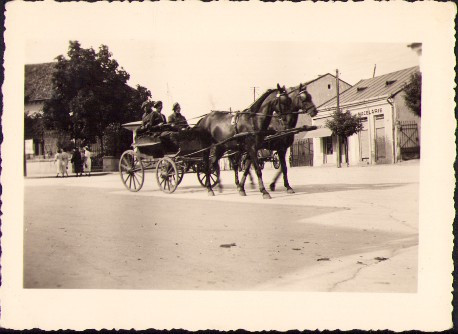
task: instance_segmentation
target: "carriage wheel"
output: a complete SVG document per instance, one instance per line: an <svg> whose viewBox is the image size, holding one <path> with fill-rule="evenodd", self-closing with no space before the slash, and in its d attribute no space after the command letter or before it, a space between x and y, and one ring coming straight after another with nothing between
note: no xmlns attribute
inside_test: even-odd
<svg viewBox="0 0 458 334"><path fill-rule="evenodd" d="M184 174L186 170L186 166L184 165L177 165L177 171L178 179L177 184L178 186L181 182L183 178Z"/></svg>
<svg viewBox="0 0 458 334"><path fill-rule="evenodd" d="M156 170L156 176L158 185L161 190L166 193L173 193L176 189L179 183L179 173L176 165L174 161L168 157L164 157L157 163Z"/></svg>
<svg viewBox="0 0 458 334"><path fill-rule="evenodd" d="M200 164L198 165L197 166L197 177L199 181L200 184L204 187L206 187L206 183L207 179L205 172ZM212 188L218 183L219 168L219 164L216 170L213 170L213 167L210 174L210 184Z"/></svg>
<svg viewBox="0 0 458 334"><path fill-rule="evenodd" d="M273 165L275 169L279 169L280 167L280 162L278 154L278 152L275 152L273 156Z"/></svg>
<svg viewBox="0 0 458 334"><path fill-rule="evenodd" d="M119 164L119 168L120 176L125 187L130 191L135 192L139 191L142 187L144 182L144 168L142 162L134 151L128 150L123 153L120 159Z"/></svg>

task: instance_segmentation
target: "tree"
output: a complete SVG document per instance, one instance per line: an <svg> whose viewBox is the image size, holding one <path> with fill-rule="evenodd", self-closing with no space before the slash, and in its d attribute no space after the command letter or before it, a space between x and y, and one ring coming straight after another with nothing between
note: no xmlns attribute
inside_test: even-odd
<svg viewBox="0 0 458 334"><path fill-rule="evenodd" d="M152 95L149 90L140 86L135 89L127 85L129 74L114 60L107 46L101 45L97 52L92 48L86 49L81 47L79 41L69 41L68 58L61 55L57 57L56 69L53 75L53 93L51 99L45 103L43 113L45 123L47 127L64 131L71 132L74 139L81 139L86 142L94 142L97 137L102 145L102 152L104 152L104 143L103 139L107 126L111 124L119 124L140 118L141 104Z"/></svg>
<svg viewBox="0 0 458 334"><path fill-rule="evenodd" d="M417 116L421 117L421 94L422 80L422 76L420 72L417 72L411 75L410 82L404 87L405 95L405 100L406 104L411 111Z"/></svg>
<svg viewBox="0 0 458 334"><path fill-rule="evenodd" d="M326 121L325 125L331 130L334 135L341 139L344 144L346 162L348 166L348 138L354 134L362 130L363 126L361 120L361 118L357 115L352 115L349 111L343 112L339 110L335 110L332 115L330 119ZM337 148L337 154L340 155L340 147ZM339 163L338 163L337 167L340 167L340 159L338 159Z"/></svg>

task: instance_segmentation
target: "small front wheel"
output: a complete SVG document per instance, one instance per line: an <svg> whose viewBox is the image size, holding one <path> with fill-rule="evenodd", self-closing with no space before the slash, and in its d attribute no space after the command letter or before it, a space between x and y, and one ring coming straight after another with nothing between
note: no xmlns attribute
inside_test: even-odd
<svg viewBox="0 0 458 334"><path fill-rule="evenodd" d="M179 173L176 165L174 161L168 157L164 157L157 163L156 170L156 177L158 185L161 190L166 193L173 193L176 189L180 181L179 177Z"/></svg>
<svg viewBox="0 0 458 334"><path fill-rule="evenodd" d="M132 150L128 150L123 153L120 159L119 164L119 170L121 179L125 187L130 191L134 192L138 192L142 188L144 181L144 170L142 162L135 152Z"/></svg>

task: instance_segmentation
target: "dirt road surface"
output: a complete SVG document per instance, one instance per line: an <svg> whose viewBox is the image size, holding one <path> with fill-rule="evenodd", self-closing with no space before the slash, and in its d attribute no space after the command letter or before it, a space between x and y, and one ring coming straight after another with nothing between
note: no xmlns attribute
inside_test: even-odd
<svg viewBox="0 0 458 334"><path fill-rule="evenodd" d="M211 198L198 183L195 175L187 174L175 194L163 194L157 187L154 174L147 173L144 187L139 193L131 193L124 188L118 174L112 174L78 178L29 178L25 180L24 259L24 288L157 289L164 290L239 290L415 292L417 288L419 162L414 161L393 165L342 168L320 167L289 168L290 182L297 193L288 195L280 182L270 200L263 200L259 192L247 186L247 197L240 197L232 184L233 174L229 171L222 172L224 191ZM276 170L266 167L263 174L266 185Z"/></svg>

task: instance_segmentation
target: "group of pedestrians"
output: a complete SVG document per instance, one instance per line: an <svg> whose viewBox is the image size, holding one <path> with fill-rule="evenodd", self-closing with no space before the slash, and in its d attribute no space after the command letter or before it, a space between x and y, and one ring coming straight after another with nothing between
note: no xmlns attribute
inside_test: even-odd
<svg viewBox="0 0 458 334"><path fill-rule="evenodd" d="M92 154L87 146L81 148L81 152L77 147L75 147L71 156L66 152L61 149L58 150L55 156L54 161L56 165L57 177L61 176L62 177L68 176L68 166L70 161L73 165L74 172L78 178L78 176L83 176L83 173L88 176L91 174L92 160L91 158Z"/></svg>

